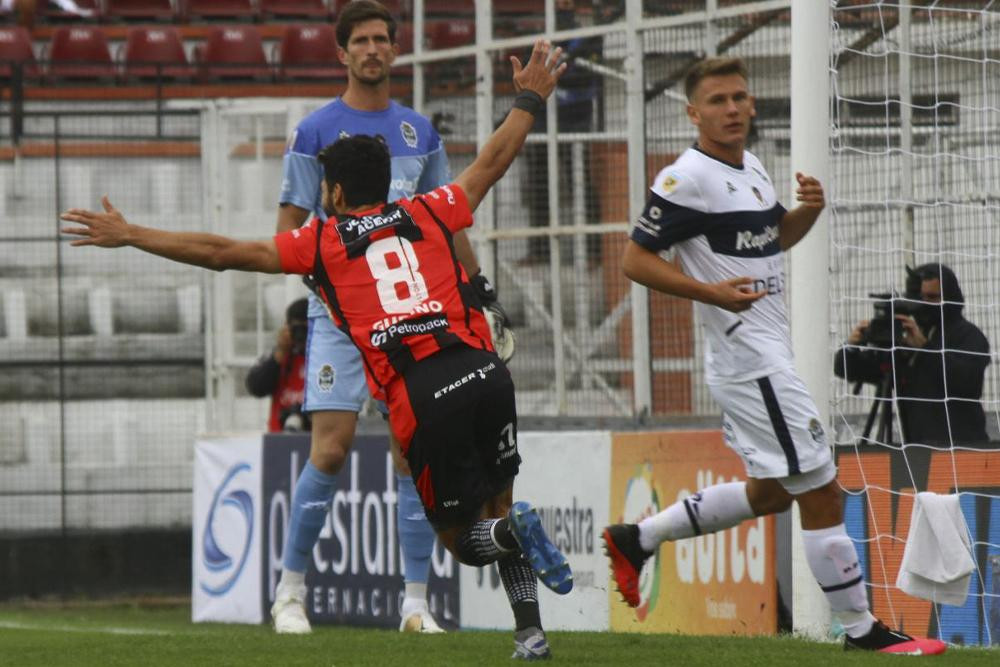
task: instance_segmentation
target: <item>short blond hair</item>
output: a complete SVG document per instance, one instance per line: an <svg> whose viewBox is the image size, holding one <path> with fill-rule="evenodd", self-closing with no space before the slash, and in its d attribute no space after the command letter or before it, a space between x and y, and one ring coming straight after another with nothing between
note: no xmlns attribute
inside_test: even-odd
<svg viewBox="0 0 1000 667"><path fill-rule="evenodd" d="M739 58L728 58L714 57L704 59L693 66L688 72L685 78L685 96L690 101L697 86L703 79L714 76L724 76L736 74L748 81L748 69L745 63Z"/></svg>

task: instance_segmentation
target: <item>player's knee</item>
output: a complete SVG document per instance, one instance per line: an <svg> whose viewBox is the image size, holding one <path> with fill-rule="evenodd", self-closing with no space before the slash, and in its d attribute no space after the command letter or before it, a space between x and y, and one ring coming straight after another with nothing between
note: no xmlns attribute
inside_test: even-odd
<svg viewBox="0 0 1000 667"><path fill-rule="evenodd" d="M482 567L491 563L495 558L484 557L476 547L471 530L466 530L455 539L454 546L451 550L454 556L464 565L475 567Z"/></svg>
<svg viewBox="0 0 1000 667"><path fill-rule="evenodd" d="M310 454L310 459L314 467L327 474L336 474L343 467L350 449L350 442L338 437L329 437L318 441L314 438Z"/></svg>

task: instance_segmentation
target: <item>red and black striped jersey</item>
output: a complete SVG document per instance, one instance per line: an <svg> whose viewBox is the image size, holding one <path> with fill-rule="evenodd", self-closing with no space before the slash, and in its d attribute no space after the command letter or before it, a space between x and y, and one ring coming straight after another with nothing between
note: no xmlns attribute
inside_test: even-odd
<svg viewBox="0 0 1000 667"><path fill-rule="evenodd" d="M477 297L455 253L451 234L472 224L472 214L464 191L453 183L424 194L351 215L339 215L324 222L314 217L307 225L275 236L283 272L313 275L335 324L349 335L362 354L372 396L388 400L393 410L392 384L412 364L450 345L459 344L493 351L489 329Z"/></svg>

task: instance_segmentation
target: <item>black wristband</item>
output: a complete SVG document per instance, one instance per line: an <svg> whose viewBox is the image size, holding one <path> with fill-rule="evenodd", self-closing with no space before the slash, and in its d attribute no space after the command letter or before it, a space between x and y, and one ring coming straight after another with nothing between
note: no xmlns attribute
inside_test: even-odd
<svg viewBox="0 0 1000 667"><path fill-rule="evenodd" d="M492 285L485 276L480 272L471 278L470 281L474 289L482 304L494 303L497 299L496 291Z"/></svg>
<svg viewBox="0 0 1000 667"><path fill-rule="evenodd" d="M513 108L523 110L535 115L545 107L545 100L535 91L525 89L519 92L515 98Z"/></svg>

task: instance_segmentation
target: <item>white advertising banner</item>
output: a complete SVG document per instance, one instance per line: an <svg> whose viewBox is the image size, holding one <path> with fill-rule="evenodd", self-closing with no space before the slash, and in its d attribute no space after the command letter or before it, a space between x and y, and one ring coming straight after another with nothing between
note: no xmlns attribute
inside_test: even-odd
<svg viewBox="0 0 1000 667"><path fill-rule="evenodd" d="M564 596L557 595L539 583L539 600L543 625L548 630L582 630L603 631L609 628L608 564L603 552L601 533L608 522L610 496L611 436L610 432L520 432L518 436L518 448L523 460L514 488L514 500L528 500L538 511L549 536L568 558L574 575L573 591ZM460 567L461 625L468 628L509 629L513 627L512 613L495 565L482 568Z"/></svg>
<svg viewBox="0 0 1000 667"><path fill-rule="evenodd" d="M261 582L261 529L262 525L261 488L262 445L260 433L239 436L198 440L195 445L192 528L192 621L259 623L263 621Z"/></svg>

